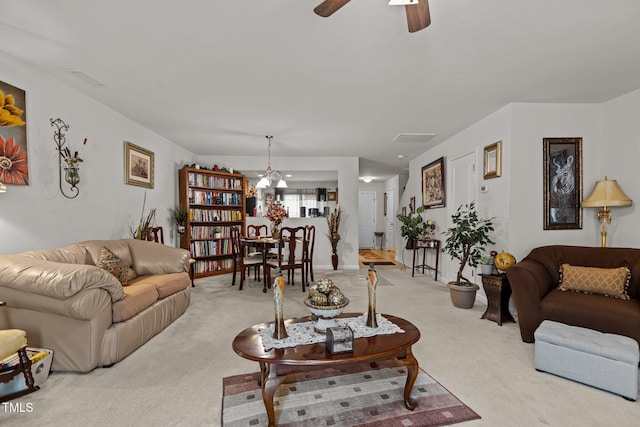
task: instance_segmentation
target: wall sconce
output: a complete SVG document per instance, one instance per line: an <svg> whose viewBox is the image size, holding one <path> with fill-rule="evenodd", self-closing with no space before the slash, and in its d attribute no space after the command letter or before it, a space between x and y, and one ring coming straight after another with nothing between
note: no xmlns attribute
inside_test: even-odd
<svg viewBox="0 0 640 427"><path fill-rule="evenodd" d="M616 180L608 180L605 175L605 179L601 181L597 181L591 193L587 198L583 200L582 207L592 208L596 207L601 208L598 212L597 216L601 226L601 246L606 248L607 224L611 224L612 214L608 207L617 206L628 206L632 204L632 200L628 197L620 187Z"/></svg>
<svg viewBox="0 0 640 427"><path fill-rule="evenodd" d="M62 194L68 198L74 198L78 196L79 192L77 185L80 181L79 172L79 163L83 161L78 155L77 150L72 155L66 142L66 138L63 131L68 131L69 127L66 123L59 118L55 119L50 119L51 125L56 127L57 129L54 133L54 140L56 144L56 149L59 154L59 187ZM62 163L63 159L65 162L67 167L64 167L65 175L65 181L71 185L71 191L76 193L70 196L65 193L62 187L62 172L63 168ZM85 138L83 145L87 143L87 139Z"/></svg>

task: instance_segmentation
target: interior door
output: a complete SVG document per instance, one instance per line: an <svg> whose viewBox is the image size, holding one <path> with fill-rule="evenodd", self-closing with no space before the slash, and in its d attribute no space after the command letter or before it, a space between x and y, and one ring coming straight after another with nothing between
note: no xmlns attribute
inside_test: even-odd
<svg viewBox="0 0 640 427"><path fill-rule="evenodd" d="M451 160L451 184L452 192L451 196L452 204L450 208L450 212L455 212L460 205L468 204L476 199L476 189L477 183L475 169L476 157L475 152L471 152ZM473 282L475 278L475 270L466 265L462 275ZM455 275L459 267L459 263L455 262L452 265L451 280L455 280Z"/></svg>
<svg viewBox="0 0 640 427"><path fill-rule="evenodd" d="M363 192L359 192L359 248L369 249L374 248L375 243L374 241L375 237L374 232L376 231L375 226L375 210L376 192Z"/></svg>
<svg viewBox="0 0 640 427"><path fill-rule="evenodd" d="M386 201L386 214L385 241L384 248L387 249L394 247L394 221L395 215L394 192L392 188L385 193L387 194Z"/></svg>

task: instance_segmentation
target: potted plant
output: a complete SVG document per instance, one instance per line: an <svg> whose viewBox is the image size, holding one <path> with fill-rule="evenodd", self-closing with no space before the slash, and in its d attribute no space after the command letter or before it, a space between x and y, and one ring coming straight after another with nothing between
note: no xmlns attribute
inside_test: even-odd
<svg viewBox="0 0 640 427"><path fill-rule="evenodd" d="M459 260L459 266L455 281L448 283L453 304L459 308L472 308L475 301L476 291L480 288L477 284L470 282L463 274L464 267L468 265L473 268L477 268L486 245L494 243L488 235L494 230L491 218L479 218L475 206L475 202L469 204L460 206L452 217L452 226L445 231L446 239L442 252L448 254L452 260Z"/></svg>
<svg viewBox="0 0 640 427"><path fill-rule="evenodd" d="M422 205L416 209L416 214L400 214L396 215L397 219L402 223L400 231L401 231L401 236L407 238L406 249L413 249L415 240L419 238L424 232L426 232L429 225L424 220L421 215L424 211L424 207Z"/></svg>
<svg viewBox="0 0 640 427"><path fill-rule="evenodd" d="M214 232L214 238L221 238L222 236L222 228L219 226L215 226L213 230Z"/></svg>
<svg viewBox="0 0 640 427"><path fill-rule="evenodd" d="M187 208L182 207L178 206L170 209L171 218L172 218L176 224L178 233L181 234L185 232L185 226L188 216Z"/></svg>
<svg viewBox="0 0 640 427"><path fill-rule="evenodd" d="M491 254L485 253L481 255L480 260L481 274L485 275L489 275L493 274L493 266L494 258Z"/></svg>

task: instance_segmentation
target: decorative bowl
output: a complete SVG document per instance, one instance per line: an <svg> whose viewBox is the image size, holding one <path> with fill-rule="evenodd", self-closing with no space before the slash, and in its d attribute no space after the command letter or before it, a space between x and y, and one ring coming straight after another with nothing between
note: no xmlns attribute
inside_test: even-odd
<svg viewBox="0 0 640 427"><path fill-rule="evenodd" d="M316 305L310 298L306 298L304 302L309 308L312 314L318 318L314 326L314 330L319 333L326 333L326 329L329 328L338 326L335 318L341 314L349 302L348 298L345 297L345 301L339 305Z"/></svg>

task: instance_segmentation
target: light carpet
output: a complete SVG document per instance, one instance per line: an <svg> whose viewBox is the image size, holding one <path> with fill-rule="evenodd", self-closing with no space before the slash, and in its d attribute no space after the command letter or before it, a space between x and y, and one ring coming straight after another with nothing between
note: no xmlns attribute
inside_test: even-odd
<svg viewBox="0 0 640 427"><path fill-rule="evenodd" d="M421 369L412 390L411 397L418 405L412 412L405 407L403 395L407 373L406 369L395 362L372 370L367 364L345 372L338 369L330 368L288 375L285 381L277 390L274 397L276 423L281 427L325 426L342 427L419 427L447 425L481 417L461 402ZM223 427L262 426L267 425L267 416L258 382L260 377L259 372L223 378Z"/></svg>
<svg viewBox="0 0 640 427"><path fill-rule="evenodd" d="M231 344L237 333L250 325L274 319L272 293L262 293L262 281L247 280L243 291L231 286L231 274L197 279L188 311L161 333L112 368L97 369L87 374L53 373L38 391L12 402L22 404L23 412L11 411L8 407L0 406L0 426L5 427L51 426L55 427L116 426L154 427L161 426L219 426L221 421L222 377L258 371L258 364L241 358L233 352ZM421 331L421 338L411 349L422 367L462 401L481 415L482 419L466 421L461 426L521 426L597 426L636 427L640 418L640 402L630 402L616 395L536 371L534 367L534 344L522 343L517 324L507 323L502 326L481 317L487 305L478 303L469 311L452 307L447 286L421 274L411 278L411 270L389 269L378 271L380 281L377 293L377 312L397 315L410 321ZM358 283L363 270L316 270L315 279L330 277L350 299L348 312L364 312L367 307L367 287ZM309 314L299 285L286 287L284 311L286 317L301 317Z"/></svg>

